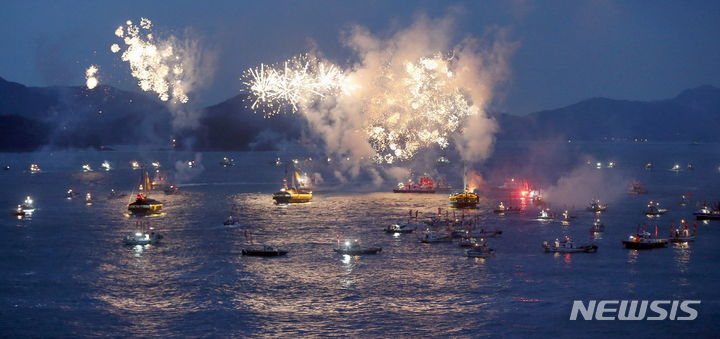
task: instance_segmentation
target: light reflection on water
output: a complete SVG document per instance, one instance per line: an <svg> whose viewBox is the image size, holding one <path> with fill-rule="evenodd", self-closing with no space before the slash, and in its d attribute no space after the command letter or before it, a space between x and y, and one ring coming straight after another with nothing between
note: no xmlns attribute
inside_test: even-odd
<svg viewBox="0 0 720 339"><path fill-rule="evenodd" d="M643 198L626 197L601 217L607 229L600 237L587 235L594 216L579 209L570 223L536 221L537 209L518 214L494 215L492 209L502 197L484 197L477 212L485 229L503 229L503 237L487 239L496 256L487 259L463 257L463 250L454 244L420 244L416 234L386 234L382 229L391 222L405 220L411 208L428 215L447 205L447 195L398 195L390 193L348 193L341 190L317 191L313 203L285 206L273 204L270 195L283 170L252 165L253 155L266 163L260 155L234 154L238 168L226 169L211 166L177 195L154 195L165 204L164 214L146 221L166 237L159 246L123 247L121 237L135 230L135 219L124 216L129 198L107 199L111 187L127 194L136 183L138 172L119 169L108 172L73 173L48 165L47 171L31 177L17 173L2 173L7 187L0 197L0 206L13 206L28 193L42 206L30 217L0 219L0 252L6 260L0 263L0 308L15 311L1 314L13 324L9 331L18 336L39 336L53 330L58 336L316 336L327 335L368 337L409 336L548 336L557 334L558 326L583 335L630 334L640 329L650 336L677 329L676 323L626 324L620 332L586 324L566 322L572 299L687 299L720 300L717 292L706 287L718 278L715 244L720 238L716 222L700 223L696 242L647 251L625 250L620 243L645 219L640 213L650 199L658 200L690 187L705 187L686 174L638 173L653 193ZM541 243L569 235L579 244L593 240L600 246L597 254L545 254ZM284 258L241 257L240 249L248 243L243 233L248 229L257 243L270 243L291 251ZM364 245L384 247L378 255L344 256L332 252L339 236L359 239ZM83 199L64 200L65 191L71 186L79 192L92 191L94 204L85 207ZM657 222L687 217L693 206L673 209ZM221 225L235 205L240 225ZM209 162L226 155L210 152L203 157ZM703 308L705 319L712 319L718 312ZM700 321L696 328L712 330L714 325ZM694 195L712 197L710 188ZM114 159L114 164L126 163L124 159Z"/></svg>

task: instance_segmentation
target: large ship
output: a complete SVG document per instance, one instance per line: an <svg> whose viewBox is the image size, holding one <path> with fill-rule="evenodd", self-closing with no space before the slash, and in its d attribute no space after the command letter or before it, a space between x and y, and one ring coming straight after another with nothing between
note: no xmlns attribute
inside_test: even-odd
<svg viewBox="0 0 720 339"><path fill-rule="evenodd" d="M140 216L160 213L163 207L162 203L149 197L149 192L152 190L153 186L148 174L147 171L143 171L143 175L141 189L136 198L136 200L128 205L128 210L130 214Z"/></svg>
<svg viewBox="0 0 720 339"><path fill-rule="evenodd" d="M449 199L452 206L456 208L476 208L479 203L479 196L472 190L470 190L467 184L467 170L466 168L463 178L463 183L464 191L456 193L451 195Z"/></svg>
<svg viewBox="0 0 720 339"><path fill-rule="evenodd" d="M297 203L305 203L310 201L313 196L312 191L306 190L301 188L306 185L306 180L300 176L300 174L292 165L291 184L289 187L288 184L287 178L283 178L283 187L272 196L276 203L280 204Z"/></svg>

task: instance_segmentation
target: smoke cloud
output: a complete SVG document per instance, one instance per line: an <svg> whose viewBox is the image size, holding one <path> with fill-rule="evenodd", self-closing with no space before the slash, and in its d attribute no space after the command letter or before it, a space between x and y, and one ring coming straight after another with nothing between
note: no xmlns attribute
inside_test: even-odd
<svg viewBox="0 0 720 339"><path fill-rule="evenodd" d="M602 169L596 169L590 166L584 164L578 166L569 173L561 177L556 184L545 191L544 196L545 201L557 206L575 206L578 204L584 204L576 207L581 208L593 199L599 199L604 203L611 203L618 200L625 194L630 181L616 170Z"/></svg>

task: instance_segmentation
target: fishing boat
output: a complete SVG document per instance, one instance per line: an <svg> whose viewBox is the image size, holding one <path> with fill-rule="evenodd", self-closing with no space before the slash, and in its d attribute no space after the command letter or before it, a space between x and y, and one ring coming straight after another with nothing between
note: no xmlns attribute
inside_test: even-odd
<svg viewBox="0 0 720 339"><path fill-rule="evenodd" d="M479 201L479 197L474 191L469 188L467 181L467 167L465 167L463 177L463 185L464 191L453 194L449 197L450 205L456 208L477 208Z"/></svg>
<svg viewBox="0 0 720 339"><path fill-rule="evenodd" d="M130 164L132 170L138 170L142 168L142 165L137 161L131 161Z"/></svg>
<svg viewBox="0 0 720 339"><path fill-rule="evenodd" d="M493 210L494 213L499 214L511 213L516 212L520 212L521 210L519 207L505 206L503 202L500 202L498 206Z"/></svg>
<svg viewBox="0 0 720 339"><path fill-rule="evenodd" d="M458 230L451 232L451 236L455 238L494 238L499 237L503 234L503 230L487 230L480 228L481 229L463 230Z"/></svg>
<svg viewBox="0 0 720 339"><path fill-rule="evenodd" d="M679 164L675 164L671 167L670 171L678 172L682 170L680 165Z"/></svg>
<svg viewBox="0 0 720 339"><path fill-rule="evenodd" d="M92 167L88 164L83 164L82 167L82 171L85 172L91 172L93 171Z"/></svg>
<svg viewBox="0 0 720 339"><path fill-rule="evenodd" d="M659 238L657 235L658 233L657 224L655 230L655 236L645 230L640 231L638 225L638 232L629 236L628 240L623 240L622 242L625 247L629 249L647 249L660 248L667 247L668 243L668 239Z"/></svg>
<svg viewBox="0 0 720 339"><path fill-rule="evenodd" d="M587 210L596 213L598 213L606 211L608 207L605 205L601 204L599 200L595 199L596 200L591 201L590 205L587 208Z"/></svg>
<svg viewBox="0 0 720 339"><path fill-rule="evenodd" d="M694 170L694 165L692 163L688 163L686 167L689 170Z"/></svg>
<svg viewBox="0 0 720 339"><path fill-rule="evenodd" d="M439 165L446 166L451 164L451 162L448 158L444 156L440 156L436 161L437 164Z"/></svg>
<svg viewBox="0 0 720 339"><path fill-rule="evenodd" d="M147 227L145 222L139 222L135 224L138 226L139 230L133 233L126 235L123 239L123 243L130 246L141 245L158 244L163 237L162 235L153 231L148 232Z"/></svg>
<svg viewBox="0 0 720 339"><path fill-rule="evenodd" d="M80 196L78 193L73 190L73 188L69 188L66 193L66 199L71 200Z"/></svg>
<svg viewBox="0 0 720 339"><path fill-rule="evenodd" d="M32 163L34 164L30 164L29 168L29 172L35 174L33 173L37 173L41 172L41 167L40 169L39 165Z"/></svg>
<svg viewBox="0 0 720 339"><path fill-rule="evenodd" d="M283 178L283 185L279 192L274 193L272 197L277 204L302 203L309 202L313 197L312 191L306 190L301 188L306 185L306 179L302 178L292 162L291 169L291 186L288 186L287 178Z"/></svg>
<svg viewBox="0 0 720 339"><path fill-rule="evenodd" d="M597 233L604 232L605 228L604 224L603 224L599 218L597 219L595 219L590 229L591 232L593 233Z"/></svg>
<svg viewBox="0 0 720 339"><path fill-rule="evenodd" d="M593 253L597 252L598 246L593 244L576 246L571 237L567 236L561 241L557 239L553 242L544 241L542 245L546 253Z"/></svg>
<svg viewBox="0 0 720 339"><path fill-rule="evenodd" d="M223 157L222 161L220 161L221 166L226 167L232 167L236 164L234 164L234 159L226 157Z"/></svg>
<svg viewBox="0 0 720 339"><path fill-rule="evenodd" d="M665 214L668 210L667 208L661 208L659 207L659 203L657 202L650 201L643 213L647 216L657 216Z"/></svg>
<svg viewBox="0 0 720 339"><path fill-rule="evenodd" d="M554 220L555 218L555 214L551 212L548 208L545 208L541 209L538 216L537 217L538 220Z"/></svg>
<svg viewBox="0 0 720 339"><path fill-rule="evenodd" d="M157 214L164 208L162 203L149 197L149 193L153 188L152 182L151 182L147 171L143 171L141 190L136 196L136 200L128 205L128 211L133 215L139 216Z"/></svg>
<svg viewBox="0 0 720 339"><path fill-rule="evenodd" d="M646 171L650 171L654 170L654 166L652 162L649 162L645 164L644 168Z"/></svg>
<svg viewBox="0 0 720 339"><path fill-rule="evenodd" d="M18 217L22 217L28 214L31 214L22 209L24 208L20 205L16 205L18 206L14 209L10 211L11 214Z"/></svg>
<svg viewBox="0 0 720 339"><path fill-rule="evenodd" d="M249 256L257 256L268 257L283 256L290 252L286 250L282 250L270 245L263 245L262 247L254 248L245 248L241 250L242 255Z"/></svg>
<svg viewBox="0 0 720 339"><path fill-rule="evenodd" d="M408 180L407 183L398 183L397 188L393 189L393 193L435 193L434 183L432 179L428 176L423 176L419 178L419 184L415 184L412 180Z"/></svg>
<svg viewBox="0 0 720 339"><path fill-rule="evenodd" d="M396 223L389 225L385 228L385 232L388 233L411 233L417 229L417 225L409 222L405 222L407 223L402 222Z"/></svg>
<svg viewBox="0 0 720 339"><path fill-rule="evenodd" d="M495 254L495 250L490 248L485 240L481 239L480 241L471 248L464 251L465 256L473 258L487 258L492 256Z"/></svg>
<svg viewBox="0 0 720 339"><path fill-rule="evenodd" d="M562 220L568 221L572 219L576 219L577 217L577 216L570 213L569 210L565 210L561 213L562 217Z"/></svg>
<svg viewBox="0 0 720 339"><path fill-rule="evenodd" d="M474 237L463 237L458 241L458 245L461 247L473 247L477 245L478 243L478 239Z"/></svg>
<svg viewBox="0 0 720 339"><path fill-rule="evenodd" d="M630 186L627 193L633 195L648 194L648 190L644 187L643 183L639 181L633 181Z"/></svg>
<svg viewBox="0 0 720 339"><path fill-rule="evenodd" d="M24 200L22 204L18 205L19 209L21 209L24 213L29 214L30 214L35 211L35 209L34 202L30 196L27 196L25 200Z"/></svg>
<svg viewBox="0 0 720 339"><path fill-rule="evenodd" d="M108 171L112 170L112 168L111 164L107 161L103 161L103 164L102 162L101 167L104 169L102 170Z"/></svg>
<svg viewBox="0 0 720 339"><path fill-rule="evenodd" d="M353 240L345 240L342 244L338 243L337 247L333 249L333 251L340 254L349 255L374 254L382 251L382 247L367 247L361 246L357 239Z"/></svg>
<svg viewBox="0 0 720 339"><path fill-rule="evenodd" d="M693 230L691 231L689 230L687 222L683 219L681 222L682 227L676 227L672 224L670 234L668 240L673 243L680 243L691 242L695 240L695 236L697 231L697 224L693 224Z"/></svg>
<svg viewBox="0 0 720 339"><path fill-rule="evenodd" d="M422 235L419 240L423 243L435 243L448 242L452 242L452 238L451 235L442 234L436 231L426 230Z"/></svg>
<svg viewBox="0 0 720 339"><path fill-rule="evenodd" d="M713 208L711 208L707 205L705 205L697 211L693 213L697 220L720 220L720 202Z"/></svg>
<svg viewBox="0 0 720 339"><path fill-rule="evenodd" d="M679 205L685 207L683 206L687 206L690 202L690 201L687 195L681 195L681 196L680 200Z"/></svg>

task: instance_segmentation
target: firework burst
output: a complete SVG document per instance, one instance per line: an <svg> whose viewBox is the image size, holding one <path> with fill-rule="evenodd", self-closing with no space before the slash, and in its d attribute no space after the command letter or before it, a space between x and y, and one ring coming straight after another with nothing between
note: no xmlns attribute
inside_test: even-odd
<svg viewBox="0 0 720 339"><path fill-rule="evenodd" d="M86 87L91 90L95 88L99 83L99 81L97 77L97 74L99 70L98 66L94 65L90 65L86 70L85 73L86 83Z"/></svg>

